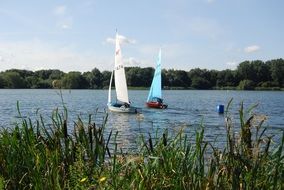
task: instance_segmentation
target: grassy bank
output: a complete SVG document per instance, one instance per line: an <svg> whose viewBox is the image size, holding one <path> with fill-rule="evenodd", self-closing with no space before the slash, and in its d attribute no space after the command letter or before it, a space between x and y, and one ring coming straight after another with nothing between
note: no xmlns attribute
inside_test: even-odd
<svg viewBox="0 0 284 190"><path fill-rule="evenodd" d="M79 117L73 126L67 126L67 110L63 113L53 112L49 126L40 118L35 121L24 117L20 123L12 128L3 128L0 133L0 189L284 189L284 152L283 148L284 142L284 135L282 135L282 141L272 146L272 138L265 135L265 131L262 127L265 117L250 114L250 109L246 111L241 104L239 113L240 125L240 131L236 134L228 111L226 113L226 121L223 129L227 131L227 142L224 148L215 147L204 139L204 129L202 124L193 137L189 137L182 131L174 135L165 131L161 137L141 136L141 144L137 145L138 149L136 153L125 153L118 149L116 142L116 132L104 133L107 121L107 115L103 124L99 126L93 123L91 115L88 122L83 122ZM73 132L69 133L67 129L73 127Z"/></svg>
<svg viewBox="0 0 284 190"><path fill-rule="evenodd" d="M284 91L284 88L276 87L256 87L249 90L260 91ZM225 86L227 87L213 87L213 90L239 90L243 91L245 89L240 89L237 87L229 86ZM248 90L247 88L246 90Z"/></svg>

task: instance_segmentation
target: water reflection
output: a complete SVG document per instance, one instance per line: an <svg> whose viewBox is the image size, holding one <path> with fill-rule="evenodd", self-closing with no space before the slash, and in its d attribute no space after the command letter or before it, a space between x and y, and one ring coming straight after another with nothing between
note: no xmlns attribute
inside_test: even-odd
<svg viewBox="0 0 284 190"><path fill-rule="evenodd" d="M131 114L108 112L108 116L107 127L106 129L108 134L110 131L114 131L113 132L113 139L115 135L114 134L117 133L116 142L119 149L123 149L126 147L131 147L133 146L133 142L135 142L135 134L133 134L132 130L138 126L133 126L133 124L137 122L135 122L136 114Z"/></svg>

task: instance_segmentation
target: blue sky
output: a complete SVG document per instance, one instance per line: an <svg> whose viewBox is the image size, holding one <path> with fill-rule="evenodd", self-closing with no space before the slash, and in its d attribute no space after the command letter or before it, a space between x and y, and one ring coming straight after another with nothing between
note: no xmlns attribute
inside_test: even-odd
<svg viewBox="0 0 284 190"><path fill-rule="evenodd" d="M200 68L221 70L226 69L235 69L239 63L245 60L254 60L259 59L264 61L284 57L284 20L284 0L174 0L160 0L146 1L124 0L119 1L97 0L50 0L46 1L30 0L0 0L0 71L13 68L30 70L49 69L59 69L66 72L71 71L89 71L96 67L102 70L112 70L114 63L114 47L113 40L116 29L121 36L123 56L126 66L154 67L154 61L158 53L159 48L162 47L162 67L168 69L178 69L189 70L193 68Z"/></svg>

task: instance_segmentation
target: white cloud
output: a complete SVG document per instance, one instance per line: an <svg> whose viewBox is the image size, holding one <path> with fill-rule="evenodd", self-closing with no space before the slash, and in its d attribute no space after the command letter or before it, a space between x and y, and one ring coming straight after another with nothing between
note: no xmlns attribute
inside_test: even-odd
<svg viewBox="0 0 284 190"><path fill-rule="evenodd" d="M141 64L141 62L137 60L133 57L128 57L130 58L124 59L125 66L128 67L126 66L131 67L140 66Z"/></svg>
<svg viewBox="0 0 284 190"><path fill-rule="evenodd" d="M225 63L227 64L225 65L232 66L237 66L238 63L235 61L229 61Z"/></svg>
<svg viewBox="0 0 284 190"><path fill-rule="evenodd" d="M71 26L67 24L62 24L61 27L63 29L67 29L71 28Z"/></svg>
<svg viewBox="0 0 284 190"><path fill-rule="evenodd" d="M56 24L57 27L63 30L70 29L72 28L73 24L73 18L72 16L67 14L67 7L64 5L60 5L62 6L58 6L54 8L54 11L53 11L56 16L57 19Z"/></svg>
<svg viewBox="0 0 284 190"><path fill-rule="evenodd" d="M15 57L12 53L6 52L8 51L4 49L6 48L1 49L0 47L0 61L3 65L4 62L4 64L8 64L12 62L10 61Z"/></svg>
<svg viewBox="0 0 284 190"><path fill-rule="evenodd" d="M136 40L132 39L130 39L122 35L118 35L119 40L121 44L135 44L136 42ZM115 44L115 38L112 38L110 37L106 39L107 44L108 43Z"/></svg>
<svg viewBox="0 0 284 190"><path fill-rule="evenodd" d="M245 53L252 53L260 50L260 46L256 45L252 45L252 46L245 47L244 50Z"/></svg>
<svg viewBox="0 0 284 190"><path fill-rule="evenodd" d="M100 53L96 54L93 50L90 50L82 52L77 52L74 47L63 46L60 44L52 44L37 40L27 41L14 43L10 42L0 42L0 49L2 60L0 66L1 71L13 68L34 70L45 69L57 69L61 70L65 72L72 71L79 71L83 72L92 70L95 66L101 70L110 70L112 61L109 57L105 56ZM4 56L3 57L2 52L4 52Z"/></svg>
<svg viewBox="0 0 284 190"><path fill-rule="evenodd" d="M54 12L55 15L65 15L66 11L66 6L64 5L59 6L55 7Z"/></svg>
<svg viewBox="0 0 284 190"><path fill-rule="evenodd" d="M133 39L131 39L124 37L126 36L119 35L119 39L121 43L130 44L134 44L137 42Z"/></svg>
<svg viewBox="0 0 284 190"><path fill-rule="evenodd" d="M57 27L58 27L63 30L71 29L73 25L73 18L71 17L65 17L57 21Z"/></svg>
<svg viewBox="0 0 284 190"><path fill-rule="evenodd" d="M115 39L114 38L110 38L110 37L106 39L106 43L115 44Z"/></svg>

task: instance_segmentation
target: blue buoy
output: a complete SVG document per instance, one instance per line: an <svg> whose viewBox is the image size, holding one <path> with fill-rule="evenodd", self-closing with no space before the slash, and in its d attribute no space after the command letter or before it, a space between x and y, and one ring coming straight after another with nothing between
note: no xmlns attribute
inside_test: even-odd
<svg viewBox="0 0 284 190"><path fill-rule="evenodd" d="M224 105L218 105L217 107L217 111L219 114L223 114L224 112Z"/></svg>

